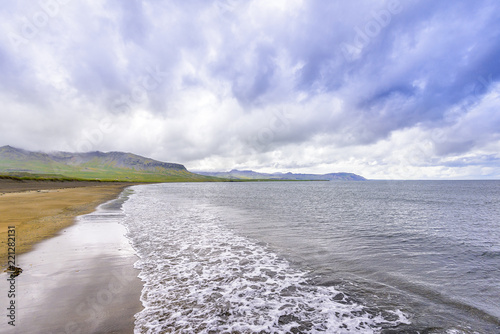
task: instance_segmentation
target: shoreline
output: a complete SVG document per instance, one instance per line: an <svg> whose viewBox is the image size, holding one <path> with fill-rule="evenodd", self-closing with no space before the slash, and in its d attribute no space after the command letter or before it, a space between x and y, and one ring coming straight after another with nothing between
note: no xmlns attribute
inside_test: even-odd
<svg viewBox="0 0 500 334"><path fill-rule="evenodd" d="M10 330L14 332L79 333L133 333L135 320L134 315L144 309L140 299L143 283L138 277L139 271L133 267L138 258L126 235L126 228L119 222L123 217L121 212L105 204L118 198L124 188L135 184L115 184L110 187L101 185L81 186L76 189L40 190L8 193L26 198L56 197L77 198L76 208L63 210L63 214L57 214L38 221L49 225L58 220L69 221L69 224L52 234L48 233L30 246L30 251L18 252L16 246L16 266L21 267L23 272L15 278L15 295L8 299L9 284L7 273L1 272L0 289L6 294L1 300L0 305L5 311L0 328L9 327L7 309L14 300L15 308L15 327ZM16 242L25 229L16 227ZM92 200L84 204L79 203L89 199L84 195L90 192ZM0 198L0 202L5 199L8 194L3 194ZM33 225L29 220L25 225Z"/></svg>
<svg viewBox="0 0 500 334"><path fill-rule="evenodd" d="M9 226L13 226L17 229L16 248L16 254L19 255L30 251L37 243L54 236L75 223L75 217L93 212L99 205L115 198L128 186L137 185L133 183L77 182L45 181L24 181L0 180L0 239L0 267L4 268L7 263L7 231Z"/></svg>

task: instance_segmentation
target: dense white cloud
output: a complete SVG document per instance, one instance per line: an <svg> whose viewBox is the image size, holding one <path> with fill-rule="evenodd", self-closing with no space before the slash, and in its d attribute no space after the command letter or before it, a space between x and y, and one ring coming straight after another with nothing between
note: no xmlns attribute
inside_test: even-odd
<svg viewBox="0 0 500 334"><path fill-rule="evenodd" d="M190 169L220 170L247 168L269 171L321 172L349 171L373 178L500 178L500 117L499 109L500 47L500 6L494 1L457 1L452 4L430 1L364 1L360 3L313 1L248 1L226 0L204 1L89 1L43 0L37 3L23 0L6 4L0 10L0 103L0 143L36 150L102 151L117 150L128 151L166 161L183 163Z"/></svg>

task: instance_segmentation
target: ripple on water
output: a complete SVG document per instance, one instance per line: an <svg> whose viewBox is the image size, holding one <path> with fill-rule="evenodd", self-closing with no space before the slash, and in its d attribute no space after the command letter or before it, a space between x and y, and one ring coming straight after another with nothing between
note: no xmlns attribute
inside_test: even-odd
<svg viewBox="0 0 500 334"><path fill-rule="evenodd" d="M379 332L381 328L389 328L409 323L407 317L400 311L377 311L351 300L342 292L331 286L317 286L308 281L306 271L294 269L286 260L282 259L262 245L236 235L219 224L218 219L203 208L161 203L135 195L123 206L126 214L125 223L129 231L129 236L141 259L135 264L141 271L140 277L145 283L141 299L146 309L136 315L136 331L143 333L174 332L185 333L285 333L343 332L366 333Z"/></svg>

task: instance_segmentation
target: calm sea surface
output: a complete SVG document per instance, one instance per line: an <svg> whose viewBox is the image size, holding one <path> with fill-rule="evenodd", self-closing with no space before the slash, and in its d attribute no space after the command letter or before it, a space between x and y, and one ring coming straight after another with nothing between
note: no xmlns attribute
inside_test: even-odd
<svg viewBox="0 0 500 334"><path fill-rule="evenodd" d="M368 333L500 333L500 181L368 181L364 182L279 182L167 184L135 186L128 190L131 194L123 206L128 236L141 258L136 264L144 281L142 300L146 309L137 315L136 331L142 333Z"/></svg>

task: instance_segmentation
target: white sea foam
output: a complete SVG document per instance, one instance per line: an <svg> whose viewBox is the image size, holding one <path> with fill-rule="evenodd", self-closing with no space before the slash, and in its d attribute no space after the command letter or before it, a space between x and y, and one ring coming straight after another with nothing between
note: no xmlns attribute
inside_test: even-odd
<svg viewBox="0 0 500 334"><path fill-rule="evenodd" d="M145 283L141 298L145 309L136 315L136 333L351 333L377 333L382 326L389 327L408 322L406 316L398 310L391 312L379 312L352 301L334 287L316 286L308 282L305 271L298 270L262 245L235 234L220 224L220 218L201 204L182 199L147 193L155 188L139 187L124 206L125 224L129 231L129 236L140 257L135 266L141 270L140 277Z"/></svg>

